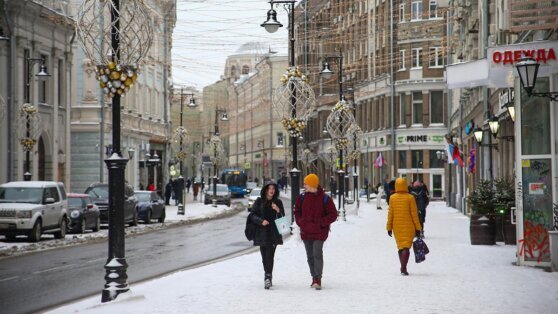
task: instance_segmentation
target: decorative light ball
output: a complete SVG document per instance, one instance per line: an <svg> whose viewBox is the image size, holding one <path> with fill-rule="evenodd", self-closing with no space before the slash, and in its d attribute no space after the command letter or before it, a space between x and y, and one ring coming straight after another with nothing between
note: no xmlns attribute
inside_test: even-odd
<svg viewBox="0 0 558 314"><path fill-rule="evenodd" d="M131 86L133 82L131 78L127 78L124 83L126 87L131 87Z"/></svg>
<svg viewBox="0 0 558 314"><path fill-rule="evenodd" d="M122 95L123 93L124 92L120 89L118 89L117 92L118 95Z"/></svg>
<svg viewBox="0 0 558 314"><path fill-rule="evenodd" d="M116 93L116 88L112 87L113 88L110 88L111 93L114 93L112 94Z"/></svg>
<svg viewBox="0 0 558 314"><path fill-rule="evenodd" d="M120 80L114 80L112 83L113 86L117 88L120 88L122 84Z"/></svg>
<svg viewBox="0 0 558 314"><path fill-rule="evenodd" d="M120 72L121 70L121 65L119 64L116 65L116 70Z"/></svg>
<svg viewBox="0 0 558 314"><path fill-rule="evenodd" d="M110 62L108 63L108 67L110 70L114 70L116 68L116 64L114 62Z"/></svg>
<svg viewBox="0 0 558 314"><path fill-rule="evenodd" d="M109 94L110 91L108 87L104 87L103 90L103 91L105 94Z"/></svg>
<svg viewBox="0 0 558 314"><path fill-rule="evenodd" d="M120 78L120 72L116 71L112 71L114 72L111 72L110 77L112 80L116 80Z"/></svg>
<svg viewBox="0 0 558 314"><path fill-rule="evenodd" d="M128 70L127 73L128 76L131 77L134 75L134 71L130 70Z"/></svg>
<svg viewBox="0 0 558 314"><path fill-rule="evenodd" d="M102 75L104 76L101 76L101 81L105 83L106 83L110 80L109 79L106 75Z"/></svg>
<svg viewBox="0 0 558 314"><path fill-rule="evenodd" d="M122 82L126 81L127 77L128 77L126 73L122 73L120 77L120 79Z"/></svg>
<svg viewBox="0 0 558 314"><path fill-rule="evenodd" d="M109 89L113 87L113 86L112 82L108 81L110 82L107 82L107 86Z"/></svg>

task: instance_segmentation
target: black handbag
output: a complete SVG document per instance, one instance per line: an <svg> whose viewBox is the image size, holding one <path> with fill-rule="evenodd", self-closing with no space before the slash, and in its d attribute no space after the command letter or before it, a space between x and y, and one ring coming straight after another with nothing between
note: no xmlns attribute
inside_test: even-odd
<svg viewBox="0 0 558 314"><path fill-rule="evenodd" d="M256 232L256 228L257 228L256 224L252 223L252 222L249 216L248 216L246 220L245 234L246 238L250 241L254 240Z"/></svg>

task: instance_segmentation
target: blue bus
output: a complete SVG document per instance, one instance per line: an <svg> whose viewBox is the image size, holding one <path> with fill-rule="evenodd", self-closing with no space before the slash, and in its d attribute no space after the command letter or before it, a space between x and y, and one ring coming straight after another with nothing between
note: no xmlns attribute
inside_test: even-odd
<svg viewBox="0 0 558 314"><path fill-rule="evenodd" d="M243 197L247 192L246 187L247 177L244 171L237 169L224 169L221 175L221 180L220 178L220 182L227 185L232 196L238 196Z"/></svg>

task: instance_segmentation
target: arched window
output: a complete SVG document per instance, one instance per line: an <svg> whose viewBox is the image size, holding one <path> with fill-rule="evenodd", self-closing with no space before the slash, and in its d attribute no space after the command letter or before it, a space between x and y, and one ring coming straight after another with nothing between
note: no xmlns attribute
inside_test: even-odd
<svg viewBox="0 0 558 314"><path fill-rule="evenodd" d="M249 66L248 65L244 65L242 68L242 75L246 75L249 74L250 70Z"/></svg>
<svg viewBox="0 0 558 314"><path fill-rule="evenodd" d="M236 75L236 68L234 65L231 67L230 76L234 78Z"/></svg>

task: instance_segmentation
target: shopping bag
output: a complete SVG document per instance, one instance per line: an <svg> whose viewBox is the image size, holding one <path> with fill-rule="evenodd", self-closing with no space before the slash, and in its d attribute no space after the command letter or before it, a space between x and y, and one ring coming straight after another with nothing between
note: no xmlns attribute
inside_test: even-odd
<svg viewBox="0 0 558 314"><path fill-rule="evenodd" d="M286 216L282 216L284 217L278 218L275 220L275 224L279 233L284 236L290 234L291 230L290 227L290 223L287 217Z"/></svg>
<svg viewBox="0 0 558 314"><path fill-rule="evenodd" d="M429 250L426 244L423 240L422 238L417 238L413 243L413 250L415 257L415 261L416 263L420 263L424 261L425 260L425 256L429 253Z"/></svg>

